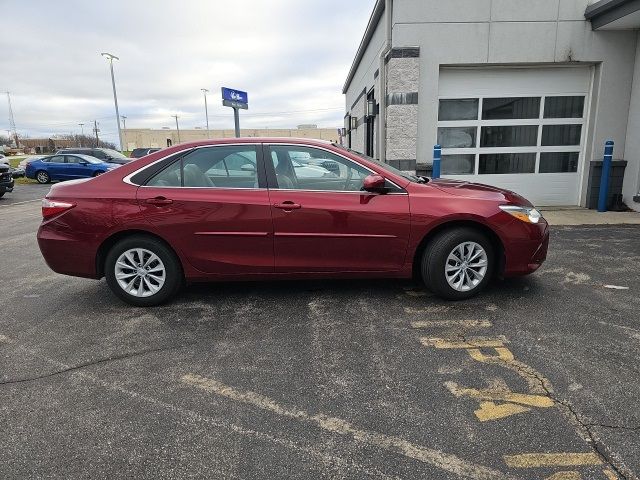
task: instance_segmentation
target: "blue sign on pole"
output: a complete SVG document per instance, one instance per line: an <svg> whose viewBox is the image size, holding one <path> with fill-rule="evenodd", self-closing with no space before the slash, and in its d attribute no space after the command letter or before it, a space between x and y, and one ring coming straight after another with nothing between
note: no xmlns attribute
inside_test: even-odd
<svg viewBox="0 0 640 480"><path fill-rule="evenodd" d="M248 104L248 96L247 92L231 89L226 87L222 87L222 99L227 101L232 102L243 104Z"/></svg>

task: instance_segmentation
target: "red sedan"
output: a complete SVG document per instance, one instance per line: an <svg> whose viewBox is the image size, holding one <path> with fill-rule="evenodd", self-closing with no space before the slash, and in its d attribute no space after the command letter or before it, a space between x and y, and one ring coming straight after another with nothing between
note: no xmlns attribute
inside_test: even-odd
<svg viewBox="0 0 640 480"><path fill-rule="evenodd" d="M494 276L517 276L534 272L546 258L549 236L547 223L527 200L510 191L478 184L448 180L431 180L405 173L332 143L306 139L243 138L182 144L160 151L94 178L55 184L43 201L43 221L38 232L38 243L48 265L57 273L97 279L104 276L115 295L136 306L158 305L176 294L184 282L304 278L421 277L428 288L445 299L464 299L479 293Z"/></svg>

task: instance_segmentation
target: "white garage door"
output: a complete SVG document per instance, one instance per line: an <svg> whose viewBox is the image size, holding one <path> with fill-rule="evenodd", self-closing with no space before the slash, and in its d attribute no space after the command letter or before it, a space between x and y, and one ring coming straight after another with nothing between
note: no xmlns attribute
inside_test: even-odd
<svg viewBox="0 0 640 480"><path fill-rule="evenodd" d="M577 205L579 201L580 176L582 171L584 144L592 73L590 67L555 67L551 68L441 68L439 86L438 143L443 147L442 177L474 181L506 188L521 194L537 205Z"/></svg>

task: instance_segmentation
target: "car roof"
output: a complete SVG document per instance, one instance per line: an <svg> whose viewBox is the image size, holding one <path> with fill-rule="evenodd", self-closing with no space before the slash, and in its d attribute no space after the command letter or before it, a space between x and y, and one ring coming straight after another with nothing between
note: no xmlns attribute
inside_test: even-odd
<svg viewBox="0 0 640 480"><path fill-rule="evenodd" d="M173 147L191 148L201 146L245 143L270 143L297 144L311 146L325 147L331 145L332 141L309 138L283 137L241 137L239 138L227 138L211 140L203 140L184 143L173 145Z"/></svg>

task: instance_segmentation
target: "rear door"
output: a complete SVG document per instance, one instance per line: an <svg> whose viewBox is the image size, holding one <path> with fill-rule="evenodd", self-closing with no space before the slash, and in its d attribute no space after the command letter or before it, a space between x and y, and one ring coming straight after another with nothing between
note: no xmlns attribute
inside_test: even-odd
<svg viewBox="0 0 640 480"><path fill-rule="evenodd" d="M67 175L64 155L53 155L47 163L47 170L52 180L53 179L59 180L64 179L68 179Z"/></svg>
<svg viewBox="0 0 640 480"><path fill-rule="evenodd" d="M172 244L178 247L194 268L206 273L227 275L272 273L274 269L273 244L273 226L264 166L261 160L262 150L258 144L238 144L201 147L191 151L164 169L138 189L138 201L145 216L157 231Z"/></svg>
<svg viewBox="0 0 640 480"><path fill-rule="evenodd" d="M404 265L410 231L410 220L408 194L398 186L385 194L373 194L361 190L364 178L373 172L361 165L326 149L296 145L274 145L265 147L265 162L269 179L274 227L274 242L276 272L332 272L397 271Z"/></svg>

